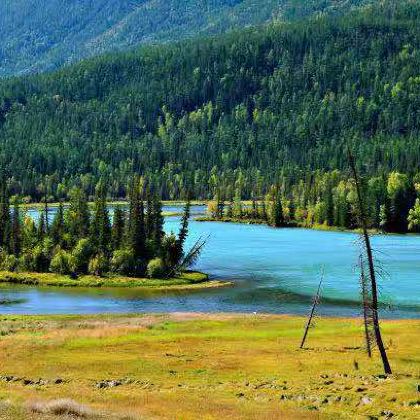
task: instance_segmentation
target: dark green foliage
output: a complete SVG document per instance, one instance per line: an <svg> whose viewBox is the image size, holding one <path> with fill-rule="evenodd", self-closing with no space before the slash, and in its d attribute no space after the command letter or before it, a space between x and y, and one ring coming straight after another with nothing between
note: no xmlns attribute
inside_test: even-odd
<svg viewBox="0 0 420 420"><path fill-rule="evenodd" d="M183 257L185 242L188 236L188 229L190 214L190 209L191 205L190 201L187 201L184 210L181 222L180 230L178 236L176 246L176 263L179 263Z"/></svg>
<svg viewBox="0 0 420 420"><path fill-rule="evenodd" d="M149 276L167 277L179 274L188 267L178 267L184 255L184 248L188 233L188 224L190 213L190 203L186 204L178 238L173 235L166 236L163 230L162 204L156 195L151 201L151 213L152 228L148 239L145 232L144 205L140 196L137 178L132 183L132 192L130 196L129 215L126 223L123 210L116 208L112 229L108 213L109 205L106 200L106 190L102 182L97 186L95 202L91 213L81 189L75 189L71 192L72 200L67 209L60 205L49 230L45 229L45 214L41 212L37 226L31 217L20 218L19 198L15 198L13 210L3 214L3 220L11 222L6 244L0 251L0 270L13 271L17 269L24 271L44 272L51 271L76 277L88 273L99 276L110 273L132 276L144 276L147 272ZM8 192L4 189L3 200L8 203ZM89 233L80 223L90 227ZM124 236L124 229L126 224L128 228ZM0 192L4 188L0 183Z"/></svg>
<svg viewBox="0 0 420 420"><path fill-rule="evenodd" d="M119 249L122 245L124 237L125 223L125 215L123 210L118 206L117 206L114 211L112 227L112 245L114 249Z"/></svg>
<svg viewBox="0 0 420 420"><path fill-rule="evenodd" d="M0 5L0 76L55 68L60 65L88 56L115 49L125 49L141 43L166 42L190 37L199 34L213 34L275 19L291 20L318 13L333 13L345 11L352 7L368 2L364 0L269 0L95 0L88 2L81 0L1 0Z"/></svg>
<svg viewBox="0 0 420 420"><path fill-rule="evenodd" d="M14 204L13 209L11 220L11 225L10 240L9 249L10 253L14 255L15 257L19 257L21 250L21 220L20 216L19 203L17 199L16 199Z"/></svg>
<svg viewBox="0 0 420 420"><path fill-rule="evenodd" d="M66 222L69 235L72 244L75 244L80 239L87 237L89 233L90 224L89 209L86 195L80 188L74 187L70 192L70 203L68 211L66 213Z"/></svg>
<svg viewBox="0 0 420 420"><path fill-rule="evenodd" d="M138 182L134 182L131 191L130 199L129 218L127 225L127 242L133 253L135 259L138 260L146 256L146 237L145 224L144 205L143 201L140 197Z"/></svg>
<svg viewBox="0 0 420 420"><path fill-rule="evenodd" d="M63 204L60 202L58 209L52 222L50 231L50 235L53 241L54 245L64 246L65 240L64 234L65 234L64 210Z"/></svg>
<svg viewBox="0 0 420 420"><path fill-rule="evenodd" d="M106 197L106 191L104 183L101 181L97 187L96 196L94 206L93 218L90 225L91 235L91 241L94 246L100 253L100 254L109 255L112 246L111 239L111 225L108 212ZM99 265L100 259L99 257L97 261Z"/></svg>
<svg viewBox="0 0 420 420"><path fill-rule="evenodd" d="M8 194L6 185L3 180L2 187L0 193L0 248L2 249L7 248L10 232L10 206Z"/></svg>
<svg viewBox="0 0 420 420"><path fill-rule="evenodd" d="M284 226L285 222L284 218L283 207L281 196L279 192L277 191L273 204L272 217L272 223L274 227L279 227Z"/></svg>
<svg viewBox="0 0 420 420"><path fill-rule="evenodd" d="M73 186L80 185L89 196L102 175L112 179L108 194L114 198L127 196L128 177L134 171L144 175L164 199L185 197L188 190L196 198L214 197L214 176L222 193L239 189L243 199L266 194L270 185L280 180L285 186L284 194L302 178L308 186L315 171L348 170L343 150L346 138L353 138L361 172L380 177L396 171L412 176L417 170L420 159L419 133L420 83L418 71L420 64L420 4L404 1L360 10L343 17L323 16L309 22L273 25L234 33L217 38L189 41L179 44L142 48L136 51L93 59L51 74L7 80L0 83L0 104L2 119L0 133L0 164L14 176L8 179L12 194L20 193L38 201L45 195L39 192L48 174L52 194L58 198Z"/></svg>

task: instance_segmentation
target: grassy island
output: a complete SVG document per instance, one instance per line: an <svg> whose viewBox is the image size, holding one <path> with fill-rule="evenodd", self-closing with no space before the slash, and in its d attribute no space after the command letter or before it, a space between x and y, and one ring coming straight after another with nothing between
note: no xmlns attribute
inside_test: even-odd
<svg viewBox="0 0 420 420"><path fill-rule="evenodd" d="M66 275L51 273L28 273L4 272L0 272L0 283L11 284L17 284L31 286L74 287L121 288L143 288L147 289L178 290L209 288L229 286L231 282L216 280L210 280L207 274L196 272L185 272L176 277L165 279L137 278L123 276L111 275L100 277L92 275L83 275L76 279Z"/></svg>
<svg viewBox="0 0 420 420"><path fill-rule="evenodd" d="M49 216L50 206L46 201L37 221L29 217L22 217L19 198L14 197L11 210L8 186L0 181L0 282L42 286L79 287L128 287L178 289L217 287L227 284L219 281L210 281L206 274L190 272L190 268L197 261L206 241L200 237L190 249L184 249L189 230L190 201L184 205L178 234L165 232L161 198L138 177L134 175L131 181L130 199L125 207L116 206L111 218L109 210L110 203L107 198L107 183L104 179L97 185L94 204L90 205L86 193L80 188L71 189L68 207L61 202L52 220Z"/></svg>
<svg viewBox="0 0 420 420"><path fill-rule="evenodd" d="M72 414L64 418L136 419L143 418L219 419L224 418L247 419L316 419L417 418L420 403L418 394L420 345L419 341L420 321L384 321L382 325L387 347L394 366L394 375L384 376L377 352L369 359L363 346L362 319L320 319L310 333L305 350L298 349L305 319L297 317L265 315L176 313L163 315L25 316L2 316L0 347L0 418L27 419L55 419L54 414Z"/></svg>

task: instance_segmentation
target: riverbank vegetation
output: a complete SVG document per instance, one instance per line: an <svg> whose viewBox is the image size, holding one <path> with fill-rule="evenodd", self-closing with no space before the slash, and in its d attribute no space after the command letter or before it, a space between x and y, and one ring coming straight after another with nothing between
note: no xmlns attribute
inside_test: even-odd
<svg viewBox="0 0 420 420"><path fill-rule="evenodd" d="M419 320L384 321L382 325L388 350L393 361L394 375L383 375L379 359L370 360L363 347L363 328L361 319L318 319L308 338L306 350L299 350L304 318L272 315L202 314L168 314L139 316L115 315L81 316L2 316L0 348L0 415L15 419L38 418L49 414L49 407L67 407L107 419L136 418L256 418L297 418L415 418L419 408L418 390L420 345L417 339L420 328Z"/></svg>
<svg viewBox="0 0 420 420"><path fill-rule="evenodd" d="M22 217L19 202L16 198L11 210L6 183L1 186L0 206L0 269L7 272L52 273L63 276L70 276L74 280L88 274L99 277L108 276L108 281L93 281L85 277L79 282L87 285L91 283L101 284L114 283L119 279L125 284L124 277L168 279L183 278L184 272L196 261L205 241L199 240L188 252L184 248L187 237L190 212L190 202L185 205L178 235L164 233L163 226L162 204L156 194L152 194L139 178L135 177L131 184L130 200L127 211L117 205L110 220L105 182L101 180L97 185L95 201L92 209L89 208L86 196L80 188L73 188L70 194L70 203L66 209L60 204L51 222L49 216L49 207L47 201L36 223L31 217ZM38 276L36 281L46 278L58 284L70 282L62 277L46 276ZM32 277L28 276L9 276L9 280L26 281ZM132 285L145 281L139 279L131 281Z"/></svg>
<svg viewBox="0 0 420 420"><path fill-rule="evenodd" d="M308 180L301 180L288 191L283 183L272 186L267 194L262 197L254 193L254 198L248 206L243 204L239 191L226 202L226 195L217 190L214 200L208 202L207 217L201 220L219 220L252 223L265 223L276 227L293 226L352 230L360 228L357 206L357 197L354 180L349 175L344 181L342 172L336 171L327 174L317 173ZM366 204L366 222L369 229L386 232L420 232L420 174L411 179L407 175L392 171L388 176L371 177L363 179L362 189Z"/></svg>
<svg viewBox="0 0 420 420"><path fill-rule="evenodd" d="M181 273L175 277L162 279L130 277L110 273L100 277L96 275L80 275L76 278L70 275L51 273L8 272L0 271L0 283L13 284L29 286L54 287L117 288L132 288L151 289L180 290L197 289L214 288L230 286L231 282L216 280L209 280L209 276L203 273L190 271ZM0 304L12 303L15 301L0 301Z"/></svg>
<svg viewBox="0 0 420 420"><path fill-rule="evenodd" d="M383 196L392 172L401 174L397 181L406 185L408 203L413 207L413 186L418 183L419 129L420 6L418 2L407 0L397 2L385 0L341 16L320 16L309 21L273 24L216 37L160 46L149 46L125 53L108 55L79 63L54 73L0 81L0 167L5 167L10 191L32 201L66 199L73 186L81 186L86 195L92 196L101 176L110 178L109 197L119 199L129 194L127 187L132 172L140 173L152 181L163 199L184 199L189 191L197 199L213 199L218 187L227 201L235 194L245 199L265 196L273 185L280 185L286 200L293 196L297 209L307 209L308 216L299 216L309 224L322 213L332 209L328 202L333 183L341 207L350 205L342 198L349 194L345 146L350 138L360 173L371 179L373 194ZM372 205L387 206L385 197L378 197ZM376 208L372 216L378 225L380 209ZM306 189L307 202L296 202L305 199L302 189ZM341 219L340 226L353 223ZM347 212L340 212L340 218L347 218ZM408 210L404 207L402 217L406 218Z"/></svg>

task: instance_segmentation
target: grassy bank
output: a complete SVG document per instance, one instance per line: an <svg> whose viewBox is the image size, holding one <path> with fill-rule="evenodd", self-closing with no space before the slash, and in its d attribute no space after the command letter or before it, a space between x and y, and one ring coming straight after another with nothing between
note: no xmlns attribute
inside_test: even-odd
<svg viewBox="0 0 420 420"><path fill-rule="evenodd" d="M0 272L0 283L5 283L36 286L75 287L92 287L113 288L118 287L133 288L156 289L168 290L173 289L177 290L219 287L230 285L232 283L216 280L209 280L208 275L197 272L187 272L176 278L162 279L136 278L117 276L100 277L89 275L81 276L77 279L73 279L65 275L50 273L22 273Z"/></svg>
<svg viewBox="0 0 420 420"><path fill-rule="evenodd" d="M298 349L305 319L280 316L172 314L168 315L119 316L3 316L1 325L0 354L0 410L4 418L50 418L32 411L48 411L53 399L72 399L75 410L96 413L104 418L146 418L219 419L328 418L332 419L383 418L392 414L399 418L417 418L420 403L418 393L420 353L420 321L387 321L383 323L384 336L395 375L383 378L378 354L369 360L362 347L363 333L360 320L321 319L310 333L306 350ZM54 406L70 404L58 401Z"/></svg>

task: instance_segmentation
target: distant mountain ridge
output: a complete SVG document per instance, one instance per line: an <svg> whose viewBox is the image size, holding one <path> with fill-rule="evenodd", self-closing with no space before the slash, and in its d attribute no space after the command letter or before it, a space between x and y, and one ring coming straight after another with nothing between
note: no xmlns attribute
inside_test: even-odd
<svg viewBox="0 0 420 420"><path fill-rule="evenodd" d="M318 13L342 12L369 2L369 0L3 0L0 4L0 77L38 72L56 69L63 65L108 51L126 49L144 43L165 43L199 35L217 34L233 29L266 22L274 19L285 20L292 20Z"/></svg>

